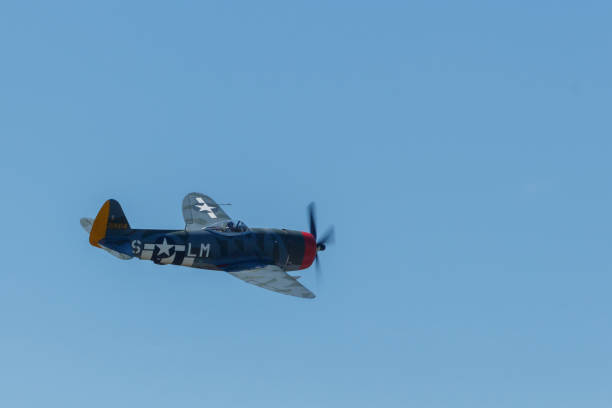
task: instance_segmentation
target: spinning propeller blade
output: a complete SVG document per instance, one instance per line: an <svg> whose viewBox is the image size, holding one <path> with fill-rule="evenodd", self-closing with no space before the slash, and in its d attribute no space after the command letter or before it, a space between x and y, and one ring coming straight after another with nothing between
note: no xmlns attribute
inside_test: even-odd
<svg viewBox="0 0 612 408"><path fill-rule="evenodd" d="M312 201L308 206L308 215L310 227L310 233L314 236L316 243L316 248L317 252L315 258L316 275L318 283L322 279L322 275L318 252L326 249L327 244L333 244L335 240L335 231L333 226L330 226L320 240L317 240L316 213L315 205Z"/></svg>

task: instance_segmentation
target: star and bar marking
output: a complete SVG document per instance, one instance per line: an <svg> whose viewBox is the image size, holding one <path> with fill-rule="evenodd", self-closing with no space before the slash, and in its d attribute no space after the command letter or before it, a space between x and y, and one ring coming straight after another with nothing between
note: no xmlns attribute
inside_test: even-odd
<svg viewBox="0 0 612 408"><path fill-rule="evenodd" d="M196 205L194 206L198 208L200 212L207 212L207 215L211 218L217 218L217 217L212 210L217 207L212 207L207 204L202 197L195 197L196 201L200 204L194 204Z"/></svg>

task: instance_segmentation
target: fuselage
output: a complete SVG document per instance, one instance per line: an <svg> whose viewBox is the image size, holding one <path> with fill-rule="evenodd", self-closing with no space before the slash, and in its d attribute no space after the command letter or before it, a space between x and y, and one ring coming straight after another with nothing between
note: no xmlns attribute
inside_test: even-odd
<svg viewBox="0 0 612 408"><path fill-rule="evenodd" d="M170 264L207 269L231 271L249 269L270 265L275 265L287 271L305 269L311 265L316 255L316 245L314 237L306 232L281 229L252 228L245 232L223 232L205 229L198 231L133 229L115 230L99 242L103 246L125 254L145 260L150 260L158 264Z"/></svg>

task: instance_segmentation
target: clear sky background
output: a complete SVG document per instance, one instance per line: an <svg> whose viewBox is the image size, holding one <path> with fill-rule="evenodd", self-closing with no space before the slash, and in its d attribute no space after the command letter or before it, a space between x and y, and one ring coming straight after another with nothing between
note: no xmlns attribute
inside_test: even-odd
<svg viewBox="0 0 612 408"><path fill-rule="evenodd" d="M252 407L610 407L612 403L612 187L611 183L612 7L609 1L560 2L404 1L125 2L5 1L0 4L0 165L2 227L0 279L0 405L8 407L165 407L169 406ZM303 282L318 295L314 300L291 298L250 286L223 273L118 259L90 246L78 218L95 215L106 198L117 198L135 228L182 228L181 200L194 190L233 204L227 212L253 226L307 229L306 204L318 203L320 230L334 223L338 242L322 255L324 279L317 287L313 268L303 272Z"/></svg>

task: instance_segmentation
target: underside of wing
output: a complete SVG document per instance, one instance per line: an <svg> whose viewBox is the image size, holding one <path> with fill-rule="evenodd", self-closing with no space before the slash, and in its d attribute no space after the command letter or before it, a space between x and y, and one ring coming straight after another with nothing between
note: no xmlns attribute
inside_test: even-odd
<svg viewBox="0 0 612 408"><path fill-rule="evenodd" d="M191 193L184 197L182 207L183 215L186 225L185 229L188 231L200 230L217 224L222 224L232 219L225 213L225 212L212 198L200 193Z"/></svg>
<svg viewBox="0 0 612 408"><path fill-rule="evenodd" d="M299 283L297 279L291 276L277 266L265 266L267 267L231 272L228 273L248 283L276 292L287 295L305 298L314 298L315 296L311 291Z"/></svg>

